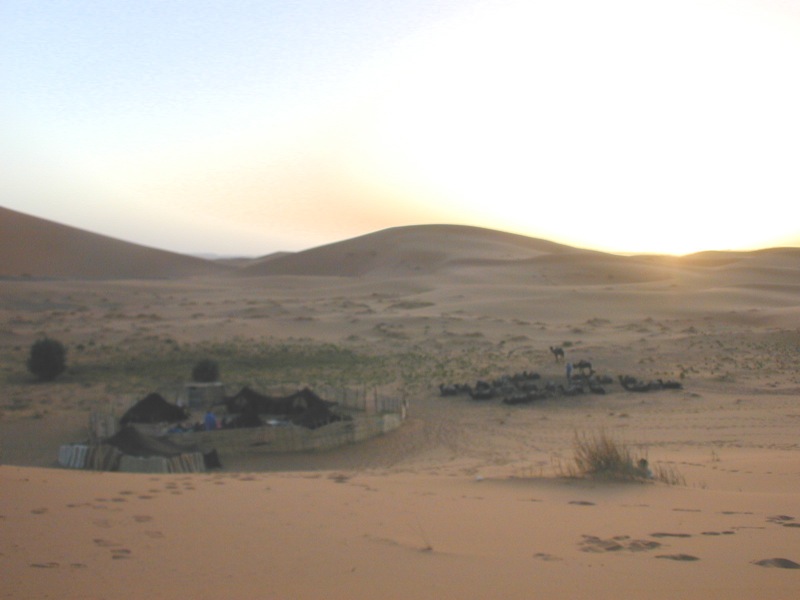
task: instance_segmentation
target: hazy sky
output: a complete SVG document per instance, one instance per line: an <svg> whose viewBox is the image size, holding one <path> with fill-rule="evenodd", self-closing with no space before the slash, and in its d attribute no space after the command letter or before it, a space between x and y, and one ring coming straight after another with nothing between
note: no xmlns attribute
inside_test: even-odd
<svg viewBox="0 0 800 600"><path fill-rule="evenodd" d="M800 243L800 2L793 0L526 0L522 1L428 0L159 1L3 0L0 4L0 205L122 239L175 251L259 255L278 250L299 250L393 226L426 223L457 223L484 226L612 252L689 252L705 249L743 249Z"/></svg>

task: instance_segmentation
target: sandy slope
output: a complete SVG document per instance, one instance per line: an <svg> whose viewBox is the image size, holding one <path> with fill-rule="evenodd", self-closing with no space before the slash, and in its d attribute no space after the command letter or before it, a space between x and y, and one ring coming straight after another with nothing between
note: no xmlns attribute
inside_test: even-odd
<svg viewBox="0 0 800 600"><path fill-rule="evenodd" d="M766 594L773 598L792 598L797 589L797 571L757 566L752 561L798 554L797 529L785 527L779 516L797 507L798 494L665 488L651 485L599 485L531 479L444 477L414 473L338 473L221 474L185 477L104 475L3 467L4 597L116 598L163 597L215 598L225 594L245 598L427 598L436 597L491 598L614 598L635 596L653 598L750 598Z"/></svg>
<svg viewBox="0 0 800 600"><path fill-rule="evenodd" d="M3 395L0 417L0 597L5 598L443 598L795 598L800 587L800 569L780 568L800 561L800 330L800 262L796 250L665 259L656 257L614 257L533 245L503 257L493 233L436 248L433 236L414 237L375 254L364 276L209 277L166 281L0 281L0 349ZM80 435L88 410L119 396L142 396L155 382L144 373L130 373L122 384L105 378L102 361L167 360L175 351L216 345L257 349L264 344L331 344L366 355L420 357L397 371L410 374L411 417L400 430L369 442L319 454L224 458L224 471L184 477L73 472L52 468L58 444ZM436 385L534 369L551 380L564 378L547 347L566 343L568 360L589 359L601 373L684 379L685 389L631 395L613 384L604 396L575 397L521 407L438 396ZM563 479L557 474L571 459L574 434L603 431L647 455L653 466L673 470L684 482L610 483ZM53 384L31 384L21 367L25 351L42 331L70 343L72 371ZM400 263L421 243L427 249L410 270ZM297 380L316 378L308 366L298 370ZM358 373L338 373L344 381L357 384ZM167 390L180 382L156 381ZM494 250L475 254L481 243Z"/></svg>
<svg viewBox="0 0 800 600"><path fill-rule="evenodd" d="M153 278L183 277L187 276L223 272L225 268L213 262L133 244L42 219L0 207L0 277L45 277L99 279Z"/></svg>

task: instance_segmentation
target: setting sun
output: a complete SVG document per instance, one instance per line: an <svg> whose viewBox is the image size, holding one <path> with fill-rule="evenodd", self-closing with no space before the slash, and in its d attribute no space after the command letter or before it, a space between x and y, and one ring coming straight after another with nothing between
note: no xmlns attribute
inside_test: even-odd
<svg viewBox="0 0 800 600"><path fill-rule="evenodd" d="M411 184L427 186L458 218L479 224L616 251L646 251L678 254L710 248L745 248L777 243L797 233L796 224L774 218L795 201L800 190L792 166L800 161L796 140L800 134L800 83L791 75L798 58L797 30L782 27L777 16L722 5L681 2L668 4L568 2L547 9L524 3L480 10L419 37L399 60L400 74L379 100L375 118L376 144L382 144L385 171Z"/></svg>

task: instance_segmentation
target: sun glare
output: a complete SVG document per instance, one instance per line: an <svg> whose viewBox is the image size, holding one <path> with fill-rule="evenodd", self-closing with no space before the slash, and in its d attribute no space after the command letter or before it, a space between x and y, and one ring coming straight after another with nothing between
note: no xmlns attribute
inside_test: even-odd
<svg viewBox="0 0 800 600"><path fill-rule="evenodd" d="M369 116L379 154L370 161L390 180L442 199L454 214L481 224L616 251L652 251L679 254L709 248L741 248L764 243L795 232L774 222L774 215L800 192L793 165L800 164L800 112L800 81L792 75L800 57L799 33L745 4L679 1L667 4L579 1L530 5L523 3L480 9L415 39L398 54L395 66Z"/></svg>

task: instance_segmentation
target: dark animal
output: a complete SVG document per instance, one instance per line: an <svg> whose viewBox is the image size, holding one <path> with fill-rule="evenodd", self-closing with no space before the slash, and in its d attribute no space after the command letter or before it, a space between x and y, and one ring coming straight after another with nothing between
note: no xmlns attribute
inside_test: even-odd
<svg viewBox="0 0 800 600"><path fill-rule="evenodd" d="M475 389L470 389L468 393L472 399L479 400L486 400L493 399L496 395L494 387L490 384L484 381L477 381Z"/></svg>
<svg viewBox="0 0 800 600"><path fill-rule="evenodd" d="M575 396L580 395L584 393L583 387L581 386L571 385L562 391L563 395L568 396Z"/></svg>
<svg viewBox="0 0 800 600"><path fill-rule="evenodd" d="M528 404L536 401L548 399L551 395L551 394L545 391L535 391L531 392L514 394L503 398L502 402L509 405L513 405Z"/></svg>
<svg viewBox="0 0 800 600"><path fill-rule="evenodd" d="M156 393L151 393L134 405L124 413L120 420L122 426L135 423L149 424L160 423L172 423L185 421L190 417L189 413L185 408L169 403L160 395Z"/></svg>
<svg viewBox="0 0 800 600"><path fill-rule="evenodd" d="M583 375L588 370L589 374L593 373L592 368L592 363L588 361L584 360L580 360L580 361L573 364L574 368L582 372Z"/></svg>
<svg viewBox="0 0 800 600"><path fill-rule="evenodd" d="M468 394L469 390L469 385L465 384L455 384L449 385L441 384L439 385L440 395L444 397L462 395Z"/></svg>
<svg viewBox="0 0 800 600"><path fill-rule="evenodd" d="M450 385L440 384L439 386L440 396L445 397L458 395L458 391L455 385Z"/></svg>
<svg viewBox="0 0 800 600"><path fill-rule="evenodd" d="M521 373L516 373L510 378L513 383L517 385L542 379L540 373L524 371Z"/></svg>
<svg viewBox="0 0 800 600"><path fill-rule="evenodd" d="M505 396L502 400L502 402L509 405L513 405L526 404L532 401L531 395L523 393L516 393L511 395Z"/></svg>
<svg viewBox="0 0 800 600"><path fill-rule="evenodd" d="M626 375L620 375L619 380L621 385L626 391L633 392L646 392L651 390L648 384L641 382L636 378L632 376Z"/></svg>
<svg viewBox="0 0 800 600"><path fill-rule="evenodd" d="M556 362L563 361L565 358L565 354L563 348L550 346L550 350L553 354Z"/></svg>
<svg viewBox="0 0 800 600"><path fill-rule="evenodd" d="M634 377L626 375L627 376L619 376L620 383L626 391L642 393L664 389L666 389L666 385L670 386L668 389L681 389L682 387L680 383L676 382L666 382L666 383L659 379L654 381L644 382L640 381ZM677 385L681 387L673 387Z"/></svg>
<svg viewBox="0 0 800 600"><path fill-rule="evenodd" d="M681 383L677 381L671 380L663 381L659 379L658 381L660 382L663 389L684 389Z"/></svg>

